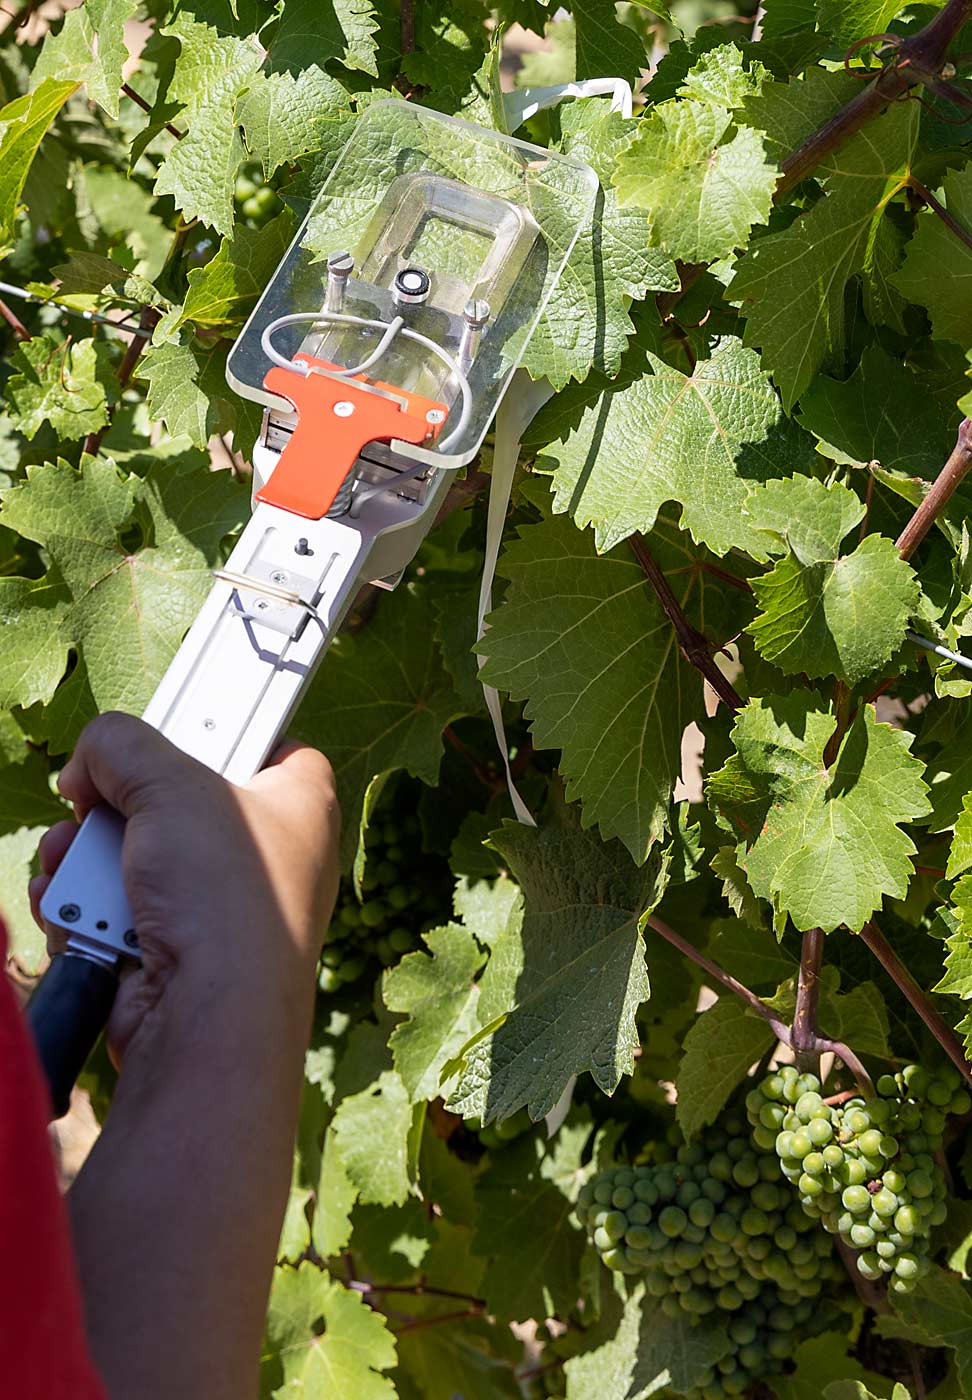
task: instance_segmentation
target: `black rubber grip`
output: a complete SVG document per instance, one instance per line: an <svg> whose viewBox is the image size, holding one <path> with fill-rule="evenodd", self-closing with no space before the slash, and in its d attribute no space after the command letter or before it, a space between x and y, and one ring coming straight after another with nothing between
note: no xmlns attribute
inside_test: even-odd
<svg viewBox="0 0 972 1400"><path fill-rule="evenodd" d="M116 971L76 953L67 952L56 957L30 999L26 1014L50 1091L53 1120L62 1117L68 1110L72 1088L107 1024L118 986Z"/></svg>

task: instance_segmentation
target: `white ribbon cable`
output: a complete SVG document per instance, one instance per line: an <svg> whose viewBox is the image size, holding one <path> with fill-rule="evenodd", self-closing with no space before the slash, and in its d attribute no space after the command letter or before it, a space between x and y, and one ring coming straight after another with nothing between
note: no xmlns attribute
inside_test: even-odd
<svg viewBox="0 0 972 1400"><path fill-rule="evenodd" d="M611 110L618 112L624 117L632 117L633 95L631 87L625 80L618 78L597 78L544 87L530 88L509 92L503 96L504 109L510 132L515 132L520 125L541 110L556 105L566 97L580 98L611 95Z"/></svg>
<svg viewBox="0 0 972 1400"><path fill-rule="evenodd" d="M496 415L495 442L488 508L485 555L477 619L477 641L487 630L486 617L492 607L492 590L520 447L522 434L540 408L552 395L554 390L547 380L535 381L522 368L516 372ZM526 825L535 826L535 821L517 789L511 772L508 746L499 694L495 688L482 682L485 701L491 718L498 747L503 760L509 793L517 820ZM480 668L485 664L485 658L477 656Z"/></svg>

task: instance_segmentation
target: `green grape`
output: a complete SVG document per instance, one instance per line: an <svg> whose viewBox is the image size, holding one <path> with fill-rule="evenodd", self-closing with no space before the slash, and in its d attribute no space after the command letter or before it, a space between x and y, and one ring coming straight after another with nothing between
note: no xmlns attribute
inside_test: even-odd
<svg viewBox="0 0 972 1400"><path fill-rule="evenodd" d="M843 1191L841 1199L846 1209L856 1214L862 1213L870 1208L870 1194L863 1185L849 1185Z"/></svg>
<svg viewBox="0 0 972 1400"><path fill-rule="evenodd" d="M790 1152L786 1154L799 1160L805 1158L813 1149L812 1141L808 1133L802 1130L793 1134L790 1143Z"/></svg>
<svg viewBox="0 0 972 1400"><path fill-rule="evenodd" d="M677 1206L667 1206L659 1213L658 1224L664 1234L670 1237L675 1237L681 1234L688 1222L688 1218L683 1210Z"/></svg>
<svg viewBox="0 0 972 1400"><path fill-rule="evenodd" d="M829 1118L815 1117L807 1124L806 1132L814 1146L821 1147L825 1144L829 1143L834 1133L833 1126Z"/></svg>
<svg viewBox="0 0 972 1400"><path fill-rule="evenodd" d="M858 1248L866 1248L873 1246L877 1237L873 1229L865 1224L856 1223L851 1226L849 1233L851 1243Z"/></svg>

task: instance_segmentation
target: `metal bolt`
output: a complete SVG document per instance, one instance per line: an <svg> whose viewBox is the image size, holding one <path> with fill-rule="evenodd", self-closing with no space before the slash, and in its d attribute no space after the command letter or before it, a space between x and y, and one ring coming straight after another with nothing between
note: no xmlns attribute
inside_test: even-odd
<svg viewBox="0 0 972 1400"><path fill-rule="evenodd" d="M139 946L139 942L138 937L134 929L129 929L124 932L123 939L124 943L129 947L134 948Z"/></svg>
<svg viewBox="0 0 972 1400"><path fill-rule="evenodd" d="M258 598L254 603L254 609L258 611L267 611L270 607L270 602L265 598Z"/></svg>
<svg viewBox="0 0 972 1400"><path fill-rule="evenodd" d="M464 320L473 326L482 327L489 320L490 312L489 302L484 299L470 299L466 304L463 311Z"/></svg>
<svg viewBox="0 0 972 1400"><path fill-rule="evenodd" d="M432 409L427 412L426 417L426 421L431 424L438 424L444 421L446 415L444 411L437 409Z"/></svg>
<svg viewBox="0 0 972 1400"><path fill-rule="evenodd" d="M333 411L336 416L343 417L348 417L354 413L354 405L348 401L338 401L334 404Z"/></svg>
<svg viewBox="0 0 972 1400"><path fill-rule="evenodd" d="M66 923L73 923L78 921L81 916L81 909L77 904L71 903L66 903L59 908L59 918Z"/></svg>
<svg viewBox="0 0 972 1400"><path fill-rule="evenodd" d="M326 264L328 271L340 275L348 276L354 267L354 259L348 251L336 251L328 255Z"/></svg>
<svg viewBox="0 0 972 1400"><path fill-rule="evenodd" d="M270 573L270 580L276 584L281 585L287 582L289 576L283 571L278 569Z"/></svg>
<svg viewBox="0 0 972 1400"><path fill-rule="evenodd" d="M301 537L297 542L295 549L295 553L300 556L309 556L313 555L313 551L310 547L308 541L305 537Z"/></svg>
<svg viewBox="0 0 972 1400"><path fill-rule="evenodd" d="M203 722L203 726L208 732L216 729L216 722L211 718L206 718Z"/></svg>

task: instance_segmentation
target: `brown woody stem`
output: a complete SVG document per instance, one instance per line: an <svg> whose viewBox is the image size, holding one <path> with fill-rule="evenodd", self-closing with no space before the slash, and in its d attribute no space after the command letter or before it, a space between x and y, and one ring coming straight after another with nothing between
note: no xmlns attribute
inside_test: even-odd
<svg viewBox="0 0 972 1400"><path fill-rule="evenodd" d="M803 935L795 1005L791 1036L791 1044L801 1070L815 1067L819 1062L817 1050L817 1013L819 998L820 974L823 958L825 936L820 928L807 930Z"/></svg>
<svg viewBox="0 0 972 1400"><path fill-rule="evenodd" d="M121 92L129 98L146 113L151 114L153 110L152 105L127 83L122 83ZM185 133L166 121L163 128L180 141Z"/></svg>
<svg viewBox="0 0 972 1400"><path fill-rule="evenodd" d="M0 315L10 327L18 341L23 342L32 339L31 333L12 310L4 301L0 300Z"/></svg>
<svg viewBox="0 0 972 1400"><path fill-rule="evenodd" d="M129 382L146 343L147 338L161 318L161 313L155 308L146 306L141 309L139 328L144 334L134 336L128 345L118 369L117 377L119 388L123 389ZM95 433L90 434L85 438L82 450L85 454L96 455L108 425Z"/></svg>
<svg viewBox="0 0 972 1400"><path fill-rule="evenodd" d="M639 531L629 538L630 547L653 589L665 613L673 625L680 651L684 659L702 674L722 702L734 711L742 707L744 702L716 664L707 640L688 622L663 573L651 554L643 535Z"/></svg>
<svg viewBox="0 0 972 1400"><path fill-rule="evenodd" d="M393 1330L396 1336L406 1332L417 1331L452 1322L480 1316L483 1311L482 1307L477 1306L442 1314L423 1317L405 1323Z"/></svg>
<svg viewBox="0 0 972 1400"><path fill-rule="evenodd" d="M887 1315L891 1310L886 1295L878 1285L864 1278L860 1273L856 1265L857 1252L843 1241L838 1234L834 1236L836 1248L859 1299L865 1308L879 1315Z"/></svg>
<svg viewBox="0 0 972 1400"><path fill-rule="evenodd" d="M400 7L400 32L401 52L403 56L413 52L415 47L414 20L414 0L401 0Z"/></svg>
<svg viewBox="0 0 972 1400"><path fill-rule="evenodd" d="M909 560L959 485L972 467L972 420L965 418L959 426L956 445L929 491L896 541L896 545L901 559Z"/></svg>
<svg viewBox="0 0 972 1400"><path fill-rule="evenodd" d="M947 4L922 30L898 45L894 59L848 103L812 133L781 165L782 174L776 190L777 198L797 185L811 173L823 159L843 145L893 101L905 95L914 85L938 79L948 48L957 32L972 13L972 0L948 0Z"/></svg>
<svg viewBox="0 0 972 1400"><path fill-rule="evenodd" d="M972 233L954 217L927 187L913 176L908 176L908 186L936 215L967 247L972 248Z"/></svg>
<svg viewBox="0 0 972 1400"><path fill-rule="evenodd" d="M960 1041L931 1002L928 996L899 958L874 922L870 921L864 925L860 935L867 946L884 968L968 1083L972 1084L972 1067L967 1060Z"/></svg>

